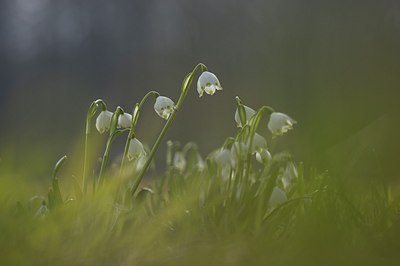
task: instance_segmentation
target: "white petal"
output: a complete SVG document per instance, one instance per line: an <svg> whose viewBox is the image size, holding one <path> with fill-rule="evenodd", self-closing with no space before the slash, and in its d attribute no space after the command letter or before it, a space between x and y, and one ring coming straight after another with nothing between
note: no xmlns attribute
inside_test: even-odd
<svg viewBox="0 0 400 266"><path fill-rule="evenodd" d="M129 114L129 113L125 113L121 115L120 115L118 119L118 126L121 128L130 128L132 123L132 115Z"/></svg>
<svg viewBox="0 0 400 266"><path fill-rule="evenodd" d="M199 95L199 97L202 97L203 96L204 88L200 83L200 78L197 83L197 91Z"/></svg>
<svg viewBox="0 0 400 266"><path fill-rule="evenodd" d="M215 93L216 89L214 85L209 85L211 86L206 86L204 91L208 94L211 95L213 95Z"/></svg>
<svg viewBox="0 0 400 266"><path fill-rule="evenodd" d="M111 122L113 114L112 112L105 110L100 113L96 120L96 128L101 134L110 129Z"/></svg>
<svg viewBox="0 0 400 266"><path fill-rule="evenodd" d="M253 109L247 106L243 105L244 107L246 119L246 123L255 115L256 111ZM238 127L242 127L242 124L240 118L238 109L236 109L235 115L235 119L237 126Z"/></svg>

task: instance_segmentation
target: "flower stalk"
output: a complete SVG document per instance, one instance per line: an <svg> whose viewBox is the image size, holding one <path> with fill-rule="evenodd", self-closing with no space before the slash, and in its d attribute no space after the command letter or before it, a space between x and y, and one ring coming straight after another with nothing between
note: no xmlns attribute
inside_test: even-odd
<svg viewBox="0 0 400 266"><path fill-rule="evenodd" d="M187 95L189 89L192 83L195 72L200 68L201 72L207 71L207 68L204 64L200 63L195 66L192 72L189 73L184 79L182 83L181 93L177 103L173 109L167 121L164 126L155 142L145 163L133 185L130 192L132 198L133 197L142 180L144 175L148 168L163 139L171 125L178 111L181 107Z"/></svg>
<svg viewBox="0 0 400 266"><path fill-rule="evenodd" d="M118 134L118 133L123 132L117 130L119 116L124 113L123 109L122 108L118 106L112 117L109 136L106 144L106 148L104 153L103 156L100 169L98 181L98 184L101 185L103 181L103 179L105 168L107 164L111 147L113 142Z"/></svg>
<svg viewBox="0 0 400 266"><path fill-rule="evenodd" d="M95 114L99 108L100 107L102 111L108 110L104 101L100 99L97 100L92 102L88 110L86 118L85 138L84 155L83 176L82 181L82 185L83 195L86 195L87 191L87 184L88 172L89 164L88 160L89 156L89 139L91 132L91 126L92 120Z"/></svg>
<svg viewBox="0 0 400 266"><path fill-rule="evenodd" d="M123 174L123 170L129 150L130 145L131 141L135 136L135 130L136 124L137 124L141 109L143 105L147 100L150 96L152 96L156 98L159 96L159 93L155 91L150 91L143 97L140 103L135 105L132 112L133 117L131 126L126 142L121 163L119 174L120 178Z"/></svg>

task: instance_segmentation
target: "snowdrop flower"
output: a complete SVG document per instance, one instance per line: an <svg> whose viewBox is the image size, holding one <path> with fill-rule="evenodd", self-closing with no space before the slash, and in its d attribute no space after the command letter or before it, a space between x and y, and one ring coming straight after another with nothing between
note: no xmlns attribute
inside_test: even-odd
<svg viewBox="0 0 400 266"><path fill-rule="evenodd" d="M100 113L96 120L96 127L99 132L101 134L109 130L111 125L111 121L112 119L113 113L107 110L105 110L101 112Z"/></svg>
<svg viewBox="0 0 400 266"><path fill-rule="evenodd" d="M285 190L287 190L295 181L298 177L298 172L296 167L294 163L292 162L288 162L290 163L287 163L286 167L281 177L282 183Z"/></svg>
<svg viewBox="0 0 400 266"><path fill-rule="evenodd" d="M142 157L146 156L146 152L144 148L142 143L136 138L133 138L130 143L130 145L128 151L128 156L127 154L128 160L130 160L131 161L135 159L136 160Z"/></svg>
<svg viewBox="0 0 400 266"><path fill-rule="evenodd" d="M232 146L230 151L231 161L232 166L236 166L240 159L241 160L245 160L247 156L248 150L248 145L245 144L241 142L235 142Z"/></svg>
<svg viewBox="0 0 400 266"><path fill-rule="evenodd" d="M287 201L287 197L285 192L281 189L277 187L274 187L273 192L272 190L271 196L269 200L269 204L272 208L276 207L281 204Z"/></svg>
<svg viewBox="0 0 400 266"><path fill-rule="evenodd" d="M230 165L230 150L226 149L221 149L223 150L218 151L214 156L215 161L219 166Z"/></svg>
<svg viewBox="0 0 400 266"><path fill-rule="evenodd" d="M297 123L297 122L285 114L277 112L273 112L270 117L269 124L268 122L268 127L272 134L275 136L283 135L285 133L289 130L293 128L293 125Z"/></svg>
<svg viewBox="0 0 400 266"><path fill-rule="evenodd" d="M220 172L221 177L225 180L229 179L231 168L231 154L230 150L226 149L220 149L214 156L214 160L216 163Z"/></svg>
<svg viewBox="0 0 400 266"><path fill-rule="evenodd" d="M186 166L186 160L182 152L178 151L174 153L173 164L174 168L175 168L181 172L183 172L185 170Z"/></svg>
<svg viewBox="0 0 400 266"><path fill-rule="evenodd" d="M218 79L213 73L206 71L204 71L200 76L197 83L197 90L199 94L199 98L203 96L203 92L205 92L210 95L212 95L218 90L222 90L222 88Z"/></svg>
<svg viewBox="0 0 400 266"><path fill-rule="evenodd" d="M243 105L245 111L245 115L246 123L255 115L256 111L253 109L247 106ZM237 125L237 127L243 127L243 125L242 125L238 109L237 107L235 114L235 121Z"/></svg>
<svg viewBox="0 0 400 266"><path fill-rule="evenodd" d="M137 172L141 170L142 170L142 169L144 166L146 162L147 158L146 154L142 156L136 160L136 164L135 169Z"/></svg>
<svg viewBox="0 0 400 266"><path fill-rule="evenodd" d="M121 128L130 128L132 123L132 115L131 115L128 113L124 113L120 115L118 119L118 126Z"/></svg>
<svg viewBox="0 0 400 266"><path fill-rule="evenodd" d="M256 160L261 163L265 163L269 162L272 158L271 154L270 153L267 149L261 149L261 150L256 152Z"/></svg>
<svg viewBox="0 0 400 266"><path fill-rule="evenodd" d="M197 157L196 168L200 171L204 170L205 166L204 160L203 159L199 153L197 153Z"/></svg>
<svg viewBox="0 0 400 266"><path fill-rule="evenodd" d="M267 148L267 143L266 139L259 134L257 133L256 132L253 138L252 150L251 148L251 150L253 154Z"/></svg>
<svg viewBox="0 0 400 266"><path fill-rule="evenodd" d="M46 201L43 201L40 207L37 211L35 215L35 218L44 218L44 217L49 211L49 210L45 202Z"/></svg>
<svg viewBox="0 0 400 266"><path fill-rule="evenodd" d="M165 119L167 120L170 116L175 106L174 102L169 98L164 96L158 96L154 105L154 108L156 112L160 117Z"/></svg>

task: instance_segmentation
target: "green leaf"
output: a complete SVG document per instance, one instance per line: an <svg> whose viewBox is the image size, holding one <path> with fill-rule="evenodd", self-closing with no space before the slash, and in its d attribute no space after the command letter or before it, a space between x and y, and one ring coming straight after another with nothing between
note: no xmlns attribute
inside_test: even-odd
<svg viewBox="0 0 400 266"><path fill-rule="evenodd" d="M65 154L63 157L59 159L55 165L55 166L53 170L53 179L55 179L60 169L63 165L65 161L67 158L67 157Z"/></svg>

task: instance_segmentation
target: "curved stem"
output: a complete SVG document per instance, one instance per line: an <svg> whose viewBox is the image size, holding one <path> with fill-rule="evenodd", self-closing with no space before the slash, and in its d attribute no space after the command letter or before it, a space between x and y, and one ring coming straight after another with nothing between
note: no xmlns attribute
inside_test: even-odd
<svg viewBox="0 0 400 266"><path fill-rule="evenodd" d="M117 129L119 116L124 113L121 107L118 106L112 117L110 129L110 133L106 144L106 147L101 164L98 181L98 184L101 185L103 181L104 171L108 161L110 149L113 142L113 141L117 135L118 131Z"/></svg>
<svg viewBox="0 0 400 266"><path fill-rule="evenodd" d="M178 111L181 107L187 95L189 87L190 87L193 80L194 73L200 68L202 72L207 70L207 68L204 64L200 63L195 66L192 72L187 75L183 81L181 93L177 103L172 112L155 142L145 163L138 177L135 181L131 189L131 196L132 198L140 184L143 178L143 177L149 166L162 141L174 119Z"/></svg>
<svg viewBox="0 0 400 266"><path fill-rule="evenodd" d="M147 100L150 96L154 96L156 99L159 95L159 93L155 91L150 91L144 96L139 104L140 105L136 104L132 112L133 117L132 122L132 124L127 138L121 163L119 174L119 176L122 176L124 167L130 144L132 138L134 138L135 133L135 129L140 113L140 111L143 105Z"/></svg>
<svg viewBox="0 0 400 266"><path fill-rule="evenodd" d="M83 172L82 185L83 195L86 195L87 191L87 185L88 168L89 161L88 163L89 153L89 137L91 133L91 123L92 119L96 112L99 107L101 107L102 111L106 110L106 105L103 100L99 99L97 100L92 102L88 110L86 118L85 136L84 153L84 159Z"/></svg>

